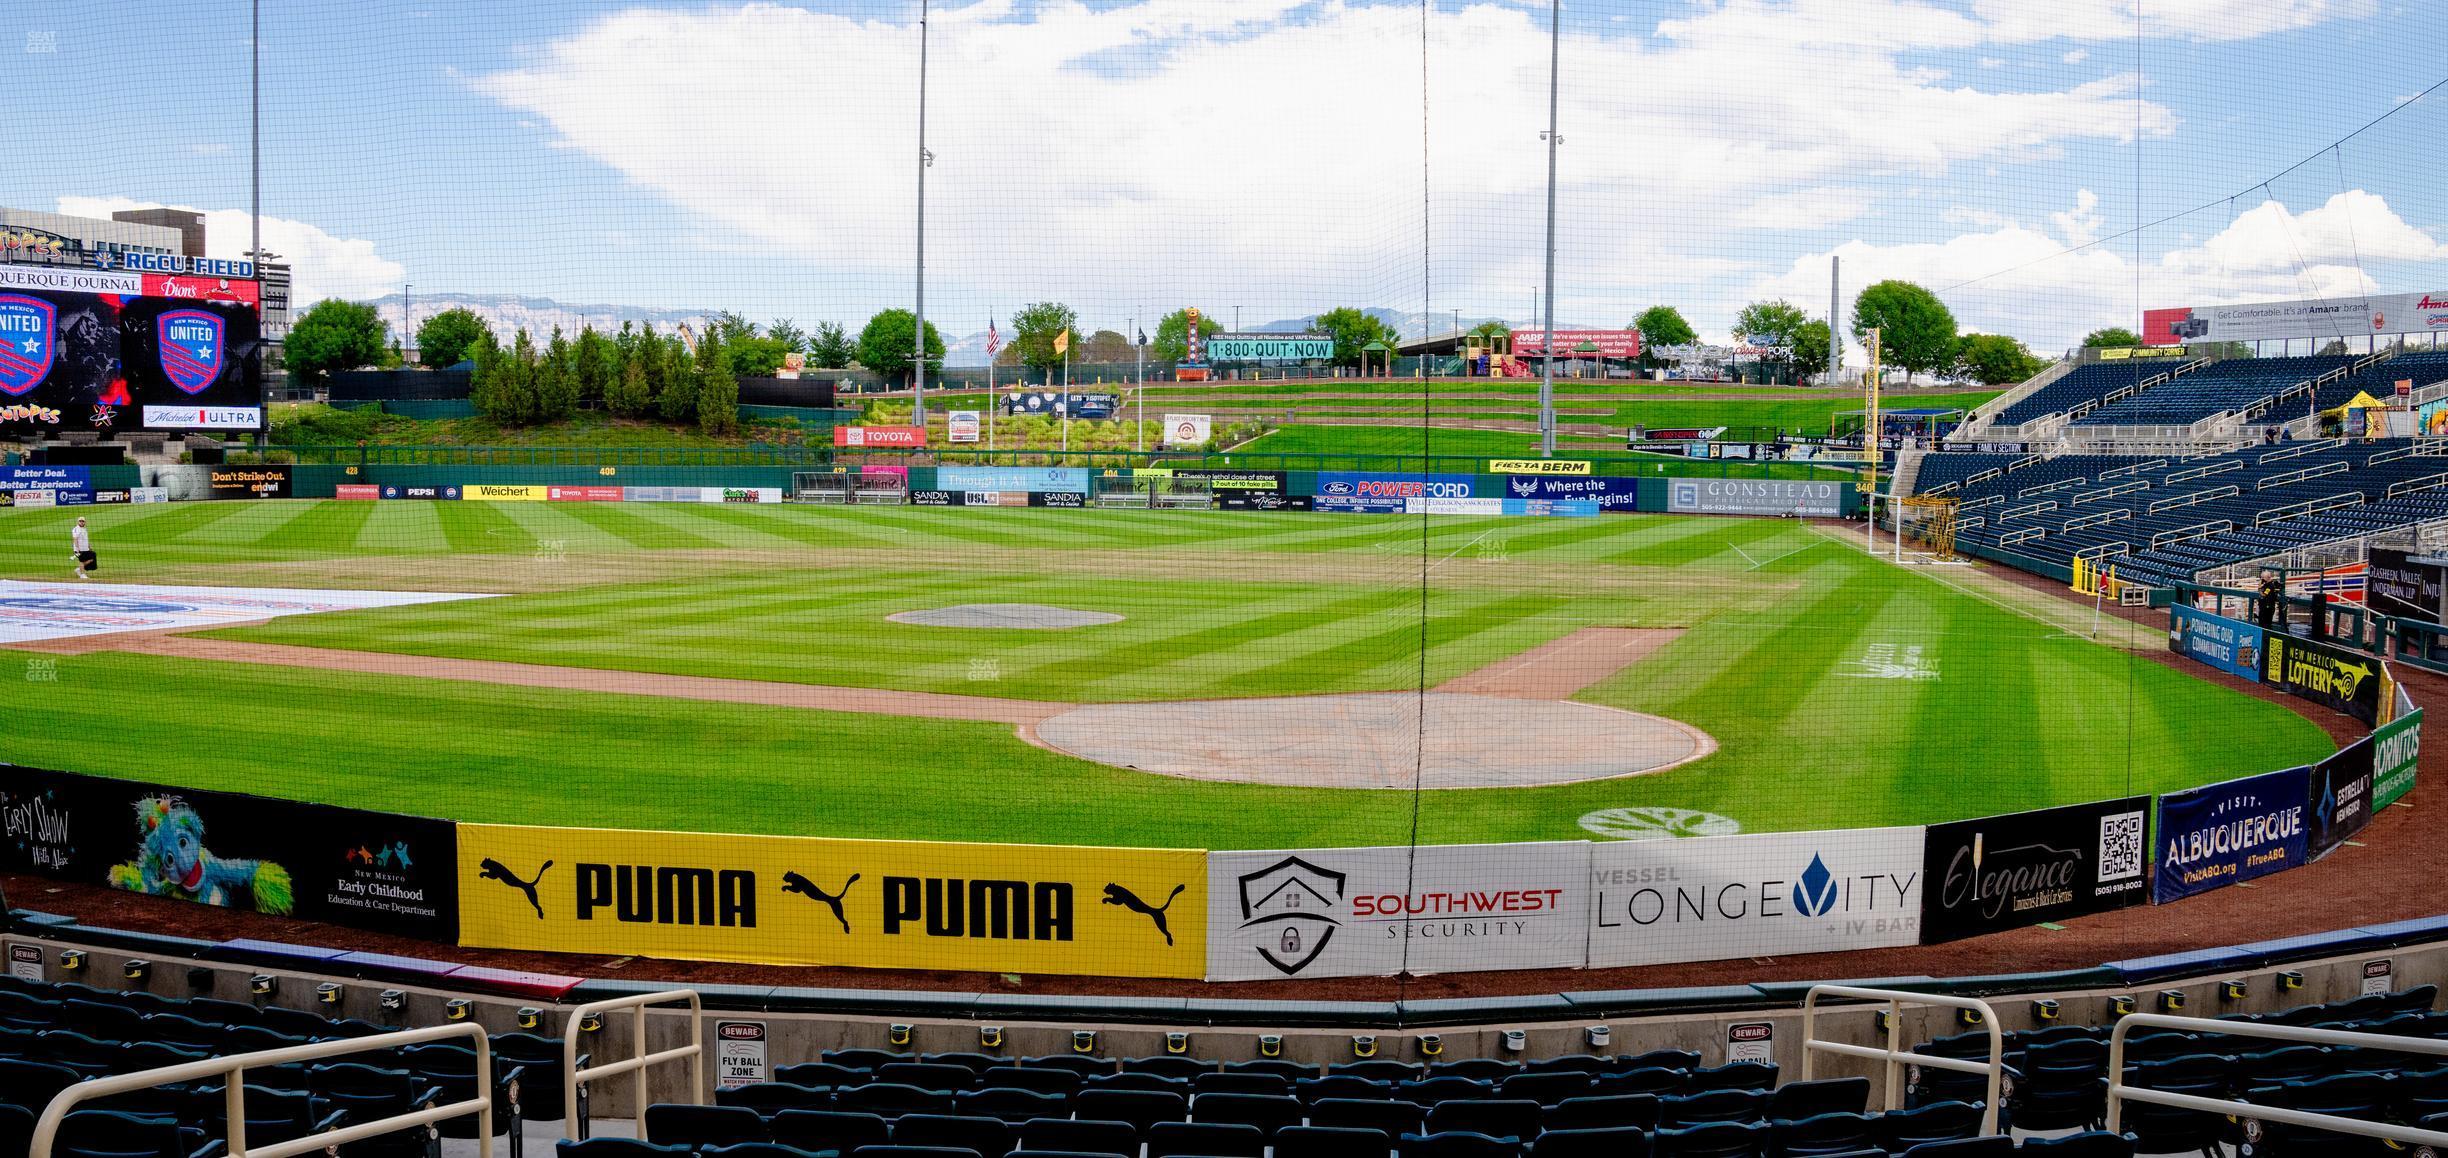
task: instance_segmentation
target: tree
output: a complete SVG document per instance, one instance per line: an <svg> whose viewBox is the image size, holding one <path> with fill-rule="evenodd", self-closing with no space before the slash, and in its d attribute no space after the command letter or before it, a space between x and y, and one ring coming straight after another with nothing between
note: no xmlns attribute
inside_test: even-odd
<svg viewBox="0 0 2448 1158"><path fill-rule="evenodd" d="M640 366L646 390L645 397L652 403L658 403L665 386L668 357L665 340L657 332L651 323L647 323L637 341L632 360Z"/></svg>
<svg viewBox="0 0 2448 1158"><path fill-rule="evenodd" d="M606 409L618 418L637 418L644 416L653 408L654 400L647 378L646 367L650 359L634 356L625 359L620 375L607 384L604 399Z"/></svg>
<svg viewBox="0 0 2448 1158"><path fill-rule="evenodd" d="M1793 364L1795 374L1799 377L1826 373L1829 368L1832 336L1831 328L1826 321L1812 320L1802 323L1793 330L1790 337L1794 353Z"/></svg>
<svg viewBox="0 0 2448 1158"><path fill-rule="evenodd" d="M2323 356L2331 356L2344 355L2349 353L2346 342L2341 338L2333 338L2330 342L2319 349L2318 353Z"/></svg>
<svg viewBox="0 0 2448 1158"><path fill-rule="evenodd" d="M718 328L709 333L699 346L694 369L697 389L697 413L701 429L710 435L729 436L738 429L738 386L729 354L723 340L723 331ZM767 341L771 339L749 338L754 341Z"/></svg>
<svg viewBox="0 0 2448 1158"><path fill-rule="evenodd" d="M1685 345L1697 341L1697 333L1676 307L1657 305L1642 311L1630 327L1640 332L1644 349L1657 346Z"/></svg>
<svg viewBox="0 0 2448 1158"><path fill-rule="evenodd" d="M766 327L766 337L780 343L786 352L807 352L810 348L810 337L789 318L781 318Z"/></svg>
<svg viewBox="0 0 2448 1158"><path fill-rule="evenodd" d="M1799 328L1808 320L1803 310L1789 302L1779 299L1749 303L1738 313L1732 332L1738 340L1748 343L1758 340L1767 340L1773 344L1790 344Z"/></svg>
<svg viewBox="0 0 2448 1158"><path fill-rule="evenodd" d="M1357 366L1361 362L1363 349L1371 343L1381 341L1391 344L1399 339L1399 334L1392 326L1358 308L1350 307L1336 307L1318 315L1314 323L1316 329L1332 337L1334 344L1333 359L1336 365Z"/></svg>
<svg viewBox="0 0 2448 1158"><path fill-rule="evenodd" d="M792 350L786 343L769 336L724 336L720 342L729 360L729 371L736 376L759 377L772 377L781 366L785 357Z"/></svg>
<svg viewBox="0 0 2448 1158"><path fill-rule="evenodd" d="M2120 327L2105 327L2087 334L2081 344L2087 348L2108 348L2137 347L2144 344L2141 338L2131 330Z"/></svg>
<svg viewBox="0 0 2448 1158"><path fill-rule="evenodd" d="M1101 364L1130 364L1136 359L1131 339L1118 332L1110 330L1097 330L1075 349L1074 356L1079 362Z"/></svg>
<svg viewBox="0 0 2448 1158"><path fill-rule="evenodd" d="M1881 331L1882 362L1905 369L1908 384L1915 372L1944 370L1954 362L1956 351L1956 323L1950 311L1932 292L1914 283L1888 279L1865 288L1857 299L1852 322L1853 336L1865 339L1873 328Z"/></svg>
<svg viewBox="0 0 2448 1158"><path fill-rule="evenodd" d="M333 372L378 364L385 357L388 341L386 325L372 305L327 299L309 308L293 325L284 346L284 363L290 372L309 382L322 382Z"/></svg>
<svg viewBox="0 0 2448 1158"><path fill-rule="evenodd" d="M591 325L584 326L575 344L573 365L578 390L577 397L580 402L604 400L612 382L620 372L617 368L618 352L612 340L597 332Z"/></svg>
<svg viewBox="0 0 2448 1158"><path fill-rule="evenodd" d="M471 402L481 415L498 425L515 426L531 423L538 412L536 390L536 352L529 334L522 328L516 332L512 349L500 352L487 345L477 375L478 387L471 390Z"/></svg>
<svg viewBox="0 0 2448 1158"><path fill-rule="evenodd" d="M675 339L664 342L664 383L657 397L658 411L664 419L671 422L690 422L696 420L698 412L699 379L682 341ZM710 332L698 345L701 350L706 342L720 341Z"/></svg>
<svg viewBox="0 0 2448 1158"><path fill-rule="evenodd" d="M1151 339L1148 356L1151 361L1176 363L1187 358L1187 333L1189 308L1185 307L1165 315L1159 322ZM1200 311L1202 338L1217 331L1212 312Z"/></svg>
<svg viewBox="0 0 2448 1158"><path fill-rule="evenodd" d="M566 422L575 412L581 391L575 348L556 326L537 367L535 381L535 419L541 423Z"/></svg>
<svg viewBox="0 0 2448 1158"><path fill-rule="evenodd" d="M422 364L431 368L450 367L468 359L478 342L492 338L490 328L480 316L464 308L454 308L429 316L417 330L417 344Z"/></svg>
<svg viewBox="0 0 2448 1158"><path fill-rule="evenodd" d="M717 313L707 320L705 328L707 334L717 337L722 345L727 345L748 338L760 336L759 327L735 311L725 310Z"/></svg>
<svg viewBox="0 0 2448 1158"><path fill-rule="evenodd" d="M808 362L815 367L837 369L849 366L857 358L857 348L840 322L819 322L807 346Z"/></svg>
<svg viewBox="0 0 2448 1158"><path fill-rule="evenodd" d="M1958 344L1956 367L1959 373L1987 385L1996 386L2022 382L2040 371L2047 363L2030 352L2020 340L2004 335L1971 333L1963 335Z"/></svg>
<svg viewBox="0 0 2448 1158"><path fill-rule="evenodd" d="M1074 344L1079 341L1077 313L1071 307L1057 302L1037 302L1024 307L1013 314L1011 335L1008 347L1017 363L1042 372L1059 367L1065 358L1053 348L1056 336L1070 330ZM1074 349L1073 355L1076 360L1079 354Z"/></svg>
<svg viewBox="0 0 2448 1158"><path fill-rule="evenodd" d="M858 337L856 361L889 381L907 381L915 364L917 319L908 309L888 308L872 316ZM925 330L926 356L931 367L939 365L946 349L936 328L930 321Z"/></svg>
<svg viewBox="0 0 2448 1158"><path fill-rule="evenodd" d="M1496 339L1509 338L1512 331L1509 325L1500 321L1486 321L1466 331L1468 337L1477 339L1480 346L1492 346Z"/></svg>

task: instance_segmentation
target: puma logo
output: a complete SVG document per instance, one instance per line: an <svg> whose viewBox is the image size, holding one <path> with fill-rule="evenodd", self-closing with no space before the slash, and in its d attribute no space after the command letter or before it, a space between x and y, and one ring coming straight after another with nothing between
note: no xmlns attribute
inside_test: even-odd
<svg viewBox="0 0 2448 1158"><path fill-rule="evenodd" d="M1170 905L1187 886L1180 884L1175 885L1162 906L1151 906L1124 886L1110 882L1104 888L1103 904L1118 906L1145 915L1163 935L1169 948L1175 943L1168 926L1167 915Z"/></svg>
<svg viewBox="0 0 2448 1158"><path fill-rule="evenodd" d="M852 931L843 909L843 900L850 888L861 876L857 873L852 873L838 892L827 894L806 877L794 871L787 871L783 874L785 883L780 891L806 896L821 902L829 907L846 934Z"/></svg>
<svg viewBox="0 0 2448 1158"><path fill-rule="evenodd" d="M545 872L555 863L548 859L538 869L533 879L522 880L502 863L492 858L484 858L480 863L479 878L499 881L523 893L534 909L539 920L545 916L537 895L537 886Z"/></svg>

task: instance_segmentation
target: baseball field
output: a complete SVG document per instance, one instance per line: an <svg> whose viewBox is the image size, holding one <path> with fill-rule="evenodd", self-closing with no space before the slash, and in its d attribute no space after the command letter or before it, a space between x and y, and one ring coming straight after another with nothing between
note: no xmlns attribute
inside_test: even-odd
<svg viewBox="0 0 2448 1158"><path fill-rule="evenodd" d="M2315 759L2333 746L2302 716L2155 662L2158 635L1966 568L1902 567L1863 554L1857 533L1790 520L1629 515L1552 519L1183 512L300 500L10 511L0 515L0 577L56 587L68 580L67 523L86 513L110 584L473 593L490 597L286 617L189 633L111 633L19 645L0 760L468 820L894 838L1261 848L1549 839L1921 823L2193 784ZM887 617L970 605L1031 605L1120 618L1076 627L936 626ZM1451 790L1402 792L1416 757ZM1557 773L1544 783L1507 783L1512 756ZM1173 735L1185 718L1215 733Z"/></svg>

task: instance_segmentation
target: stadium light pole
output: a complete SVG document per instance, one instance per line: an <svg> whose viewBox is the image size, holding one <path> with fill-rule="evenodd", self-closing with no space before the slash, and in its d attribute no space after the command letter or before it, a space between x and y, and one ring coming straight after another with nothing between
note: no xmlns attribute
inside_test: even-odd
<svg viewBox="0 0 2448 1158"><path fill-rule="evenodd" d="M1544 334L1540 399L1541 456L1551 459L1555 454L1554 369L1554 295L1556 248L1556 191L1558 154L1561 138L1558 129L1558 94L1560 75L1560 0L1551 0L1550 124L1543 137L1549 145L1547 192L1544 303L1542 314Z"/></svg>
<svg viewBox="0 0 2448 1158"><path fill-rule="evenodd" d="M926 91L929 0L921 0L920 39L920 55L918 75L918 151L916 217L916 281L914 342L916 350L913 396L913 424L924 428L926 422L924 393L927 359L924 304L925 214L925 175L932 158L926 147Z"/></svg>
<svg viewBox="0 0 2448 1158"><path fill-rule="evenodd" d="M260 0L250 0L250 215L251 226L250 259L260 265L262 261L260 197ZM259 267L256 271L259 278L262 272Z"/></svg>
<svg viewBox="0 0 2448 1158"><path fill-rule="evenodd" d="M412 316L412 296L413 284L403 282L403 328L401 338L401 346L404 362L410 346L413 327Z"/></svg>

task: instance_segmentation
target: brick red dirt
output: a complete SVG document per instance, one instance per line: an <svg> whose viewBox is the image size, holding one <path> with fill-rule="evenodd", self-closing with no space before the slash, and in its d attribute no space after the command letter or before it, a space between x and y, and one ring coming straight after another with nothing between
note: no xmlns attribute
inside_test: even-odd
<svg viewBox="0 0 2448 1158"><path fill-rule="evenodd" d="M67 914L94 925L205 939L252 937L454 960L479 965L599 978L687 983L1131 996L1189 996L1292 1000L1393 1000L1915 975L1975 975L2085 967L2106 961L2310 933L2448 911L2437 886L2448 877L2448 812L2430 808L2448 777L2448 746L2434 743L2422 751L2417 787L2405 800L2382 812L2356 841L2317 864L2166 907L2145 906L2074 920L2061 930L2027 928L1950 944L1832 954L1597 970L1552 970L1438 975L1414 978L1346 978L1217 984L1172 980L875 970L835 967L779 967L447 947L404 937L237 912L24 876L0 875L0 887L16 907ZM2131 662L2161 663L2288 707L2318 724L2340 744L2360 736L2357 721L2162 653L2135 652ZM2395 670L2417 706L2448 707L2448 679L2396 664ZM2062 584L1981 564L2035 591L2066 597ZM2165 613L2112 608L2111 612L2142 623Z"/></svg>

